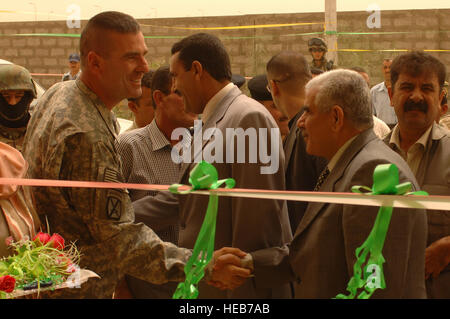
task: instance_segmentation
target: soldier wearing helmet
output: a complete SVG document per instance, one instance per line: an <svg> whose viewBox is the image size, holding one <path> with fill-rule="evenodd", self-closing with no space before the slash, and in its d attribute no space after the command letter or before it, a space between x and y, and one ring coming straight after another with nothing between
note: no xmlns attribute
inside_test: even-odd
<svg viewBox="0 0 450 319"><path fill-rule="evenodd" d="M316 68L320 69L325 72L326 71L332 70L337 68L332 60L328 61L325 57L327 50L327 46L325 42L320 38L311 38L308 42L309 51L313 59L310 63L310 68Z"/></svg>
<svg viewBox="0 0 450 319"><path fill-rule="evenodd" d="M26 130L27 125L30 118L29 107L32 101L36 96L36 89L32 81L30 73L25 68L18 65L10 64L0 65L0 141L14 147L20 151L22 150L22 145Z"/></svg>

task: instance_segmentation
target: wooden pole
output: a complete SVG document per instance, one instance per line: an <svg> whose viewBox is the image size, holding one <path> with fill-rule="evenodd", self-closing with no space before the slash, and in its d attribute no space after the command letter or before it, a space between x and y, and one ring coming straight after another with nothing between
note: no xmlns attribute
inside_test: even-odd
<svg viewBox="0 0 450 319"><path fill-rule="evenodd" d="M326 33L325 38L328 48L328 52L326 56L328 60L333 60L335 65L339 64L338 63L337 44L337 17L336 4L336 0L325 0L325 29Z"/></svg>

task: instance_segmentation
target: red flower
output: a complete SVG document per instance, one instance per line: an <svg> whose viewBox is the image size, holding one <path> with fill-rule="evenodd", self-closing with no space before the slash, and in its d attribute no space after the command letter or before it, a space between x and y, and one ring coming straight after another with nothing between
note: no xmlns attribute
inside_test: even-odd
<svg viewBox="0 0 450 319"><path fill-rule="evenodd" d="M51 242L54 249L55 248L61 250L63 250L65 246L64 243L65 241L63 237L56 233L55 233L50 237L49 242Z"/></svg>
<svg viewBox="0 0 450 319"><path fill-rule="evenodd" d="M10 236L6 238L5 241L6 246L10 246L14 241L14 240L12 236Z"/></svg>
<svg viewBox="0 0 450 319"><path fill-rule="evenodd" d="M13 292L13 291L15 287L15 283L16 281L14 277L8 275L0 277L0 291L5 291L3 292L9 293Z"/></svg>
<svg viewBox="0 0 450 319"><path fill-rule="evenodd" d="M72 273L76 271L76 269L77 265L73 264L71 259L67 257L63 254L60 254L56 260L56 262L58 265L63 264L65 264L67 268L66 269L67 272Z"/></svg>
<svg viewBox="0 0 450 319"><path fill-rule="evenodd" d="M72 263L70 263L67 268L67 271L70 273L74 273L76 270L76 265Z"/></svg>
<svg viewBox="0 0 450 319"><path fill-rule="evenodd" d="M33 242L34 241L38 240L42 245L45 245L50 239L51 238L49 234L41 232L40 232L33 238Z"/></svg>

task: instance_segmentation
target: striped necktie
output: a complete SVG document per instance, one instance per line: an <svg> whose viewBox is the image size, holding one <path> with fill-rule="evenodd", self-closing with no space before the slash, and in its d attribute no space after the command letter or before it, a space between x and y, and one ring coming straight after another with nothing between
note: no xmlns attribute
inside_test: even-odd
<svg viewBox="0 0 450 319"><path fill-rule="evenodd" d="M330 173L330 172L327 166L322 172L319 177L316 185L314 189L314 191L318 191Z"/></svg>

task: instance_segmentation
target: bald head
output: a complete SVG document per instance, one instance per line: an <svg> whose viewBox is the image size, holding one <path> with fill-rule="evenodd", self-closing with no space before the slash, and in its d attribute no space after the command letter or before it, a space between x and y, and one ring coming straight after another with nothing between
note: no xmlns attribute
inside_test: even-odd
<svg viewBox="0 0 450 319"><path fill-rule="evenodd" d="M282 51L270 59L266 66L267 73L271 78L280 83L283 83L287 90L295 90L299 86L304 86L311 78L311 72L307 61L301 53L290 51Z"/></svg>
<svg viewBox="0 0 450 319"><path fill-rule="evenodd" d="M87 56L90 51L93 51L103 56L107 56L111 45L111 42L108 36L109 32L126 33L136 33L140 31L140 26L136 20L131 16L120 12L113 11L109 11L98 14L90 19L82 32L80 40L81 65L85 67Z"/></svg>

